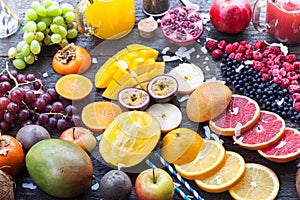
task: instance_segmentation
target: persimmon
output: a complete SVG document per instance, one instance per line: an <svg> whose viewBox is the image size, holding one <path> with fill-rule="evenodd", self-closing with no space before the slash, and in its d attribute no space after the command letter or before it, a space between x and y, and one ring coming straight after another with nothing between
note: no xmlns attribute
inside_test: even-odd
<svg viewBox="0 0 300 200"><path fill-rule="evenodd" d="M72 74L81 74L88 70L91 64L91 57L88 51L84 48L80 46L76 46L73 42L57 52L54 56L52 62L52 66L54 70L55 71L59 74L63 75Z"/></svg>
<svg viewBox="0 0 300 200"><path fill-rule="evenodd" d="M76 74L70 74L62 77L56 82L55 88L58 94L64 98L69 100L73 100L75 101L84 99L92 91L93 85L91 81L89 79L82 75Z"/></svg>
<svg viewBox="0 0 300 200"><path fill-rule="evenodd" d="M15 176L20 170L24 162L24 152L21 145L18 140L17 140L13 137L9 135L0 135L0 169L4 172L11 176Z"/></svg>

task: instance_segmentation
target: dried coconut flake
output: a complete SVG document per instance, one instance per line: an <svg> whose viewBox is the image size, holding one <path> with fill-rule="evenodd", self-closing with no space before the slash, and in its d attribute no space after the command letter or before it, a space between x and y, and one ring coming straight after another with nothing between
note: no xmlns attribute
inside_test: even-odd
<svg viewBox="0 0 300 200"><path fill-rule="evenodd" d="M32 183L22 183L22 187L26 189L34 190L38 187Z"/></svg>
<svg viewBox="0 0 300 200"><path fill-rule="evenodd" d="M160 53L165 54L170 50L170 47L165 47L162 51L162 52Z"/></svg>
<svg viewBox="0 0 300 200"><path fill-rule="evenodd" d="M99 184L98 182L96 183L91 186L91 190L94 191L98 190L100 185Z"/></svg>
<svg viewBox="0 0 300 200"><path fill-rule="evenodd" d="M181 103L185 101L189 98L189 95L185 95L181 97L178 101Z"/></svg>
<svg viewBox="0 0 300 200"><path fill-rule="evenodd" d="M240 136L241 134L241 129L243 125L239 122L238 122L234 130L235 130L234 133L236 137Z"/></svg>
<svg viewBox="0 0 300 200"><path fill-rule="evenodd" d="M245 137L240 137L238 140L233 143L234 144L238 144L242 142L244 138Z"/></svg>
<svg viewBox="0 0 300 200"><path fill-rule="evenodd" d="M92 57L94 58L92 58L92 63L95 64L97 64L98 63L97 58Z"/></svg>
<svg viewBox="0 0 300 200"><path fill-rule="evenodd" d="M285 141L280 141L280 143L274 147L276 148L274 149L278 149L283 147L287 144L286 143Z"/></svg>
<svg viewBox="0 0 300 200"><path fill-rule="evenodd" d="M206 138L209 139L211 138L211 132L208 126L204 126L203 128L204 128Z"/></svg>

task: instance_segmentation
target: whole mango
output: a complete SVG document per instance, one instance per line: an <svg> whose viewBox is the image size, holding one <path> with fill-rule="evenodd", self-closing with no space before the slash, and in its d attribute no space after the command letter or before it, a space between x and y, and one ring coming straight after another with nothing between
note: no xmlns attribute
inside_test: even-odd
<svg viewBox="0 0 300 200"><path fill-rule="evenodd" d="M93 167L91 159L87 153L78 146L70 142L59 139L52 138L40 141L30 148L26 156L26 166L29 174L37 185L38 186L47 193L55 197L64 198L70 198L79 195L91 186L93 174Z"/></svg>

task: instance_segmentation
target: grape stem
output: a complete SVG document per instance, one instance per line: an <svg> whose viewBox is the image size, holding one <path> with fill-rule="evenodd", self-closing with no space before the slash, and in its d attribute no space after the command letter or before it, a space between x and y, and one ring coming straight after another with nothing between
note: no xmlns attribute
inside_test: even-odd
<svg viewBox="0 0 300 200"><path fill-rule="evenodd" d="M35 82L39 82L41 85L41 87L44 87L44 84L38 79L36 79L32 81L27 81L24 83L18 83L17 79L11 74L8 68L9 68L8 66L8 62L6 62L6 67L0 74L1 75L6 71L11 79L12 79L15 85L10 91L7 92L9 93L20 86L30 84Z"/></svg>

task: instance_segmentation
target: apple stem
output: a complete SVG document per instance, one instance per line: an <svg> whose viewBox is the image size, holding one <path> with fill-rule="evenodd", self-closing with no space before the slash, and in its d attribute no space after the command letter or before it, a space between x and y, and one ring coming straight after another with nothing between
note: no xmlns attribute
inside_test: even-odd
<svg viewBox="0 0 300 200"><path fill-rule="evenodd" d="M155 171L154 173L155 168L153 168L153 181L155 185L156 183L156 182Z"/></svg>
<svg viewBox="0 0 300 200"><path fill-rule="evenodd" d="M73 135L73 139L75 139L76 138L75 133L75 127L73 127L72 132L73 130L72 135Z"/></svg>

